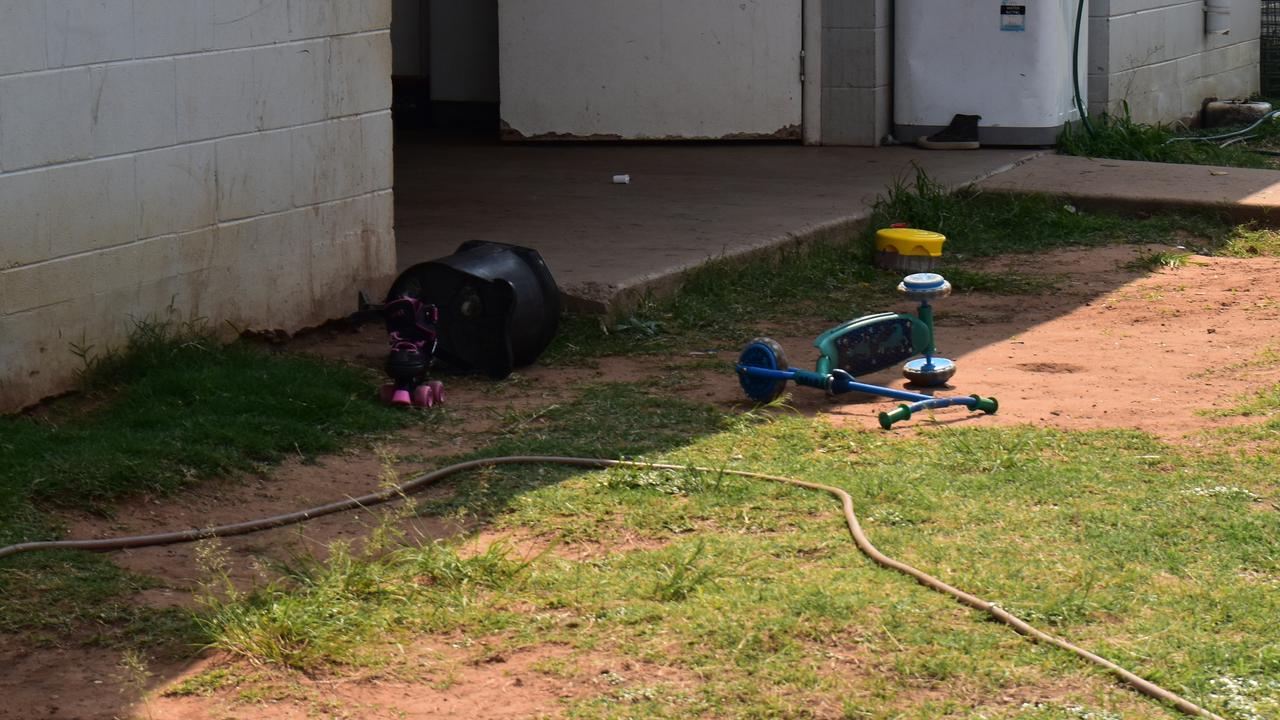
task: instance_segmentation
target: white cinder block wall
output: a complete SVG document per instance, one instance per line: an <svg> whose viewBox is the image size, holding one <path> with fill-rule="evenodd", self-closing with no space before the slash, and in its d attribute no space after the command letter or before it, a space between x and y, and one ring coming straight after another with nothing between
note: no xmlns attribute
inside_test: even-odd
<svg viewBox="0 0 1280 720"><path fill-rule="evenodd" d="M1231 33L1224 35L1205 35L1204 0L1090 0L1089 111L1120 113L1126 99L1135 120L1143 122L1174 122L1197 114L1205 97L1245 98L1259 89L1260 3L1256 0L1231 0Z"/></svg>
<svg viewBox="0 0 1280 720"><path fill-rule="evenodd" d="M357 288L381 289L393 273L390 0L0 0L0 411L11 410L69 388L81 363L72 349L92 346L95 352L122 345L135 319L206 319L217 328L297 330L352 311Z"/></svg>
<svg viewBox="0 0 1280 720"><path fill-rule="evenodd" d="M877 146L890 130L892 91L892 9L890 0L822 0L822 112L821 139L823 144Z"/></svg>

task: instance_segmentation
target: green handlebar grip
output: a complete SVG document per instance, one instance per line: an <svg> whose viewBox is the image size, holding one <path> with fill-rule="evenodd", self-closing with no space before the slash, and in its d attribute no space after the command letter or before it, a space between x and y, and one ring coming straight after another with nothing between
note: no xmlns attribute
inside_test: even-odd
<svg viewBox="0 0 1280 720"><path fill-rule="evenodd" d="M969 396L977 402L973 409L982 411L987 414L993 414L997 412L999 406L997 399L993 397L987 398L983 398L976 394Z"/></svg>
<svg viewBox="0 0 1280 720"><path fill-rule="evenodd" d="M885 412L881 412L879 416L879 423L883 429L889 430L894 423L899 421L911 419L912 413L908 405L903 404L891 411Z"/></svg>

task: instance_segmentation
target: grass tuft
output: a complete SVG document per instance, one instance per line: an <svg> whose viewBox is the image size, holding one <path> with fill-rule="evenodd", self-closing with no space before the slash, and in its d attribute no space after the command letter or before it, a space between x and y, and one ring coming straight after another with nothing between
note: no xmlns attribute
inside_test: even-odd
<svg viewBox="0 0 1280 720"><path fill-rule="evenodd" d="M1250 151L1239 142L1223 147L1219 142L1168 141L1190 136L1171 126L1160 124L1152 125L1133 121L1126 104L1121 115L1104 114L1090 119L1094 130L1091 135L1085 128L1068 125L1059 137L1058 150L1065 154L1096 158L1252 168L1274 168L1268 157ZM1265 142L1280 135L1280 123L1273 120L1260 127L1253 133L1253 142ZM1215 135L1229 132L1233 128L1214 128L1198 134Z"/></svg>
<svg viewBox="0 0 1280 720"><path fill-rule="evenodd" d="M660 563L656 569L656 580L653 592L654 598L661 602L678 602L688 598L705 585L715 585L717 575L721 572L714 564L703 557L706 546L705 540L699 540L687 556L676 553L671 561Z"/></svg>
<svg viewBox="0 0 1280 720"><path fill-rule="evenodd" d="M1232 407L1216 411L1210 414L1222 417L1272 417L1280 415L1280 384L1275 384L1259 390L1255 393L1242 399L1238 404ZM1267 357L1264 351L1263 358Z"/></svg>
<svg viewBox="0 0 1280 720"><path fill-rule="evenodd" d="M979 292L1000 295L1038 295L1051 292L1059 288L1059 284L1053 277L1024 275L1015 273L996 273L957 267L947 267L943 271L947 279L952 285L955 292L962 293Z"/></svg>
<svg viewBox="0 0 1280 720"><path fill-rule="evenodd" d="M1233 228L1217 250L1215 254L1231 257L1244 258L1267 256L1275 257L1280 256L1280 232L1274 229L1261 227L1254 223L1250 223Z"/></svg>
<svg viewBox="0 0 1280 720"><path fill-rule="evenodd" d="M1142 254L1124 265L1126 269L1139 272L1147 272L1165 269L1174 269L1186 266L1193 253L1177 251L1151 251Z"/></svg>
<svg viewBox="0 0 1280 720"><path fill-rule="evenodd" d="M513 560L508 547L498 543L471 557L463 556L456 545L438 542L399 549L376 556L353 553L344 543L333 543L324 562L308 557L284 576L249 594L240 594L226 577L213 576L210 590L200 597L205 610L195 617L210 646L259 664L271 664L308 672L336 664L379 665L377 643L406 632L438 632L466 625L478 597L488 591L512 588L529 566L529 562Z"/></svg>

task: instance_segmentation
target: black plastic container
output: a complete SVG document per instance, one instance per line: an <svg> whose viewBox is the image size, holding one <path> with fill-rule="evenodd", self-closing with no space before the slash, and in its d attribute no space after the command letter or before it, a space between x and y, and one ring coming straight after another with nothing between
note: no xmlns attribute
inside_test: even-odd
<svg viewBox="0 0 1280 720"><path fill-rule="evenodd" d="M387 296L388 301L407 295L437 306L439 310L437 355L449 369L462 372L478 371L497 379L507 377L514 368L533 363L552 341L558 328L561 305L559 290L546 264L536 250L500 243L472 241L461 245L453 255L409 267L397 278Z"/></svg>

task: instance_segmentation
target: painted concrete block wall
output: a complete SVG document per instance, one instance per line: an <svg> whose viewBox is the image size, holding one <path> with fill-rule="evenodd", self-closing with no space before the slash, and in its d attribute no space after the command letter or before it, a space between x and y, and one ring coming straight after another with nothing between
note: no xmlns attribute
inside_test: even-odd
<svg viewBox="0 0 1280 720"><path fill-rule="evenodd" d="M1259 88L1260 26L1261 4L1255 0L1231 0L1231 33L1224 35L1205 34L1203 0L1090 0L1089 100L1091 112L1119 112L1126 100L1135 119L1144 122L1172 122L1196 115L1205 97L1240 98L1249 96Z"/></svg>
<svg viewBox="0 0 1280 720"><path fill-rule="evenodd" d="M68 388L79 365L72 347L92 347L96 353L122 344L136 319L184 320L203 317L215 328L298 330L350 312L357 288L382 289L393 274L390 0L0 0L0 410L12 410Z"/></svg>
<svg viewBox="0 0 1280 720"><path fill-rule="evenodd" d="M498 37L502 119L508 139L701 139L758 137L799 138L802 118L801 58L803 3L761 0L500 0Z"/></svg>
<svg viewBox="0 0 1280 720"><path fill-rule="evenodd" d="M887 0L822 0L822 99L821 138L824 145L878 145L889 132L891 119L892 37L891 1Z"/></svg>

